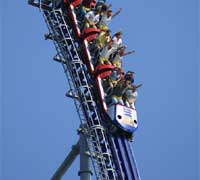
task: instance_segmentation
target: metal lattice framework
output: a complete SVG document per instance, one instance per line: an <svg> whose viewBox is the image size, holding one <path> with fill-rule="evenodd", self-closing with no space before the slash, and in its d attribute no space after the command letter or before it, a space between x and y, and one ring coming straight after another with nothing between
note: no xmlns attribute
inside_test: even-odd
<svg viewBox="0 0 200 180"><path fill-rule="evenodd" d="M62 63L71 90L74 95L78 96L79 100L74 100L75 104L80 120L82 124L86 124L85 133L90 153L92 157L92 162L97 179L106 180L117 180L118 176L114 166L112 154L110 149L105 130L102 124L100 116L97 110L97 106L92 94L90 80L87 74L88 74L87 69L80 58L77 51L78 47L77 43L71 35L72 29L67 25L61 10L60 8L59 10L43 11L44 18L50 33L53 39L54 44L57 51L57 56L63 60Z"/></svg>

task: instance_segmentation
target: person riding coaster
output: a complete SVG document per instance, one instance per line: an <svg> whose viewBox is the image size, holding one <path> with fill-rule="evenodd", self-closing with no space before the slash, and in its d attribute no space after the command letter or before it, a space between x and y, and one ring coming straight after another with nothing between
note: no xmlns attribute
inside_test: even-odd
<svg viewBox="0 0 200 180"><path fill-rule="evenodd" d="M142 86L142 84L138 85L135 85L130 82L132 81L130 81L125 78L126 76L125 74L125 77L119 81L117 83L113 90L112 97L112 101L110 105L115 104L127 105L126 104L130 107L132 107L132 105L135 101L137 96L137 93L135 93L138 88Z"/></svg>
<svg viewBox="0 0 200 180"><path fill-rule="evenodd" d="M129 55L135 52L135 50L127 52L125 52L126 48L127 48L127 46L123 46L119 48L113 55L110 60L112 64L113 65L119 68L122 68L122 61L124 56Z"/></svg>
<svg viewBox="0 0 200 180"><path fill-rule="evenodd" d="M78 19L82 22L83 21L86 14L90 11L95 8L96 4L96 0L83 0L81 4L78 9L77 14Z"/></svg>
<svg viewBox="0 0 200 180"><path fill-rule="evenodd" d="M111 38L111 33L110 35L111 31L109 30L105 31L101 31L101 32L94 41L90 48L91 53L95 56L93 57L97 57L99 55L100 51L104 46L110 42Z"/></svg>
<svg viewBox="0 0 200 180"><path fill-rule="evenodd" d="M101 18L98 25L100 29L104 30L108 30L109 28L108 26L112 19L118 15L122 10L121 7L117 12L113 14L113 11L109 9L106 11L105 11L101 14Z"/></svg>
<svg viewBox="0 0 200 180"><path fill-rule="evenodd" d="M83 0L81 5L82 5L83 10L87 13L87 12L91 11L91 9L95 8L97 2L95 1L97 0Z"/></svg>
<svg viewBox="0 0 200 180"><path fill-rule="evenodd" d="M126 91L124 95L123 100L124 101L126 106L128 107L135 108L135 104L137 96L138 96L138 92L136 91L134 91L130 89Z"/></svg>
<svg viewBox="0 0 200 180"><path fill-rule="evenodd" d="M104 47L104 49L103 47L100 53L99 62L101 64L111 64L111 62L109 60L110 55L116 50L113 48L113 40L109 41Z"/></svg>
<svg viewBox="0 0 200 180"><path fill-rule="evenodd" d="M86 13L88 14L85 15L84 24L84 28L83 26L84 30L86 28L91 28L89 27L93 28L97 28L97 24L99 21L99 17L100 11L96 9L95 9L93 10L92 10Z"/></svg>
<svg viewBox="0 0 200 180"><path fill-rule="evenodd" d="M117 84L124 76L124 72L122 71L123 70L115 67L112 71L110 75L110 76L107 77L103 79L102 80L103 87L106 95L106 97L108 100L111 95L112 95L113 89Z"/></svg>

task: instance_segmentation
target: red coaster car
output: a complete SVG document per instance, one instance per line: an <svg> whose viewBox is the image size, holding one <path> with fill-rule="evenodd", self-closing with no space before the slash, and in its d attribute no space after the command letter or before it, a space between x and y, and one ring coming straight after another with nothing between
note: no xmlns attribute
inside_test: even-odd
<svg viewBox="0 0 200 180"><path fill-rule="evenodd" d="M103 79L111 75L112 71L112 70L116 67L111 64L99 64L95 69L94 74L97 78L98 75L101 79Z"/></svg>
<svg viewBox="0 0 200 180"><path fill-rule="evenodd" d="M87 40L89 42L94 41L92 40L96 39L97 35L101 32L101 30L96 28L87 28L82 31L82 36L81 34L82 39Z"/></svg>
<svg viewBox="0 0 200 180"><path fill-rule="evenodd" d="M73 5L71 6L76 7L80 5L82 1L83 0L64 0L64 4L65 3L69 5Z"/></svg>
<svg viewBox="0 0 200 180"><path fill-rule="evenodd" d="M92 62L92 60L89 49L88 44L88 42L92 42L97 36L101 31L100 29L92 28L87 28L83 30L81 37L83 41L83 53L85 57L84 59L84 63L88 66L90 73L93 74L94 70L94 66Z"/></svg>

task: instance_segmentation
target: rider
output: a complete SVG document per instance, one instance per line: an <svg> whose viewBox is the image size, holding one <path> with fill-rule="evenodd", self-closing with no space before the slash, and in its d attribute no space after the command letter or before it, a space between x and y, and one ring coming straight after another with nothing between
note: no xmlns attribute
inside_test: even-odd
<svg viewBox="0 0 200 180"><path fill-rule="evenodd" d="M111 64L111 62L109 60L110 55L114 52L115 49L113 47L113 40L112 40L108 42L101 51L100 53L100 57L99 60L100 64Z"/></svg>
<svg viewBox="0 0 200 180"><path fill-rule="evenodd" d="M103 48L107 43L111 41L111 34L110 36L111 31L109 30L105 30L107 31L102 31L96 39L95 44L96 46L99 50Z"/></svg>
<svg viewBox="0 0 200 180"><path fill-rule="evenodd" d="M131 54L135 52L133 49L133 51L125 52L125 49L128 47L126 46L122 46L124 47L120 47L117 51L118 52L115 52L113 56L111 61L113 65L119 68L122 68L122 60L124 56Z"/></svg>
<svg viewBox="0 0 200 180"><path fill-rule="evenodd" d="M100 14L99 10L95 9L94 11L89 11L85 16L85 26L83 27L87 28L91 28L89 27L94 28L98 28L96 26L99 21L99 12Z"/></svg>
<svg viewBox="0 0 200 180"><path fill-rule="evenodd" d="M108 30L109 29L108 26L110 22L112 19L113 18L118 15L121 11L123 9L120 8L118 12L117 10L117 12L113 14L112 10L109 10L109 9L102 14L101 19L99 23L99 25L100 29L104 30Z"/></svg>

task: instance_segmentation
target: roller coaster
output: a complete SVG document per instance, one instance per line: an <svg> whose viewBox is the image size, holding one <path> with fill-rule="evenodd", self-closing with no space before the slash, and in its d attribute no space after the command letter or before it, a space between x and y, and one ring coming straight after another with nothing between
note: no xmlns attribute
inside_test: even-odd
<svg viewBox="0 0 200 180"><path fill-rule="evenodd" d="M137 90L141 85L134 85L134 72L129 71L125 73L122 68L122 57L133 52L125 52L126 46L122 45L121 31L111 37L108 23L115 15L119 14L120 11L113 15L109 5L105 1L87 0L29 0L28 3L33 6L39 8L43 16L49 32L45 34L45 38L53 41L57 52L53 59L62 64L70 89L65 95L73 99L80 121L81 125L79 129L80 138L78 142L72 149L70 153L55 173L51 179L56 180L60 180L78 154L80 154L81 160L81 167L79 174L81 180L90 180L92 173L89 166L91 160L93 167L93 171L97 180L140 180L140 178L131 144L133 139L133 135L138 126L137 111L136 113L135 103L137 95Z"/></svg>

